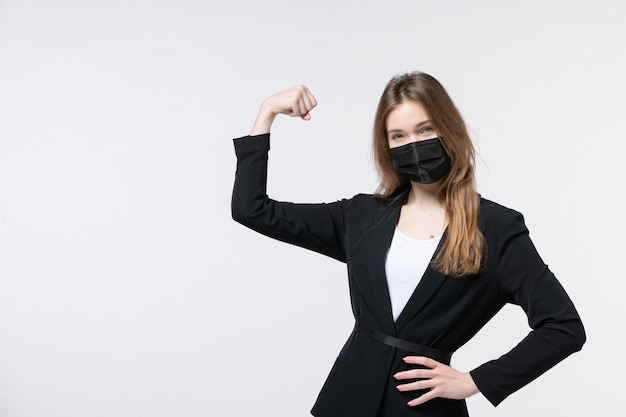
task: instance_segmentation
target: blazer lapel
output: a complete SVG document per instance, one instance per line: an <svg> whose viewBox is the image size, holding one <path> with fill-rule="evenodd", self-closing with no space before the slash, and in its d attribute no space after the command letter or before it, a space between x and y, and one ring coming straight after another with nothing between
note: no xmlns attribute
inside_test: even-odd
<svg viewBox="0 0 626 417"><path fill-rule="evenodd" d="M372 288L373 299L381 318L382 330L390 334L396 334L417 315L445 280L446 276L436 271L430 266L426 270L422 278L398 318L394 323L385 269L386 257L399 219L401 207L405 203L405 199L400 199L386 207L382 207L373 216L371 225L364 239L364 243L368 244L367 257L368 281L361 284L367 284ZM446 229L434 254L433 259L439 251L447 236L447 229Z"/></svg>
<svg viewBox="0 0 626 417"><path fill-rule="evenodd" d="M438 272L429 265L426 270L422 278L395 323L395 328L396 332L400 332L405 325L421 311L428 301L435 293L445 280L446 276ZM447 236L447 227L431 260L434 259L442 246Z"/></svg>
<svg viewBox="0 0 626 417"><path fill-rule="evenodd" d="M386 207L382 207L374 214L371 227L364 239L367 246L367 257L368 283L371 287L374 301L381 320L382 330L392 335L394 331L394 326L391 303L387 283L385 269L385 264L386 258L396 226L398 222L401 207L404 202L403 200L399 200Z"/></svg>

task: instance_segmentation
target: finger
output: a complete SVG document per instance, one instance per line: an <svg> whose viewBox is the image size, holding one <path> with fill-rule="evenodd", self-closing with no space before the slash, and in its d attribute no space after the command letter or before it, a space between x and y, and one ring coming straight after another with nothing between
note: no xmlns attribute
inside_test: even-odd
<svg viewBox="0 0 626 417"><path fill-rule="evenodd" d="M420 356L407 356L402 359L406 363L426 366L428 368L434 368L442 364L431 358Z"/></svg>
<svg viewBox="0 0 626 417"><path fill-rule="evenodd" d="M302 110L301 118L307 121L311 119L310 111L311 109L312 111L313 107L307 100L305 95L303 98L302 96L299 102L300 107Z"/></svg>
<svg viewBox="0 0 626 417"><path fill-rule="evenodd" d="M311 93L307 91L308 92L304 94L302 98L305 106L308 112L310 112L316 105L317 104L314 98Z"/></svg>
<svg viewBox="0 0 626 417"><path fill-rule="evenodd" d="M423 379L428 378L432 378L433 374L432 369L412 369L405 371L398 372L392 376L397 380L412 379L421 378Z"/></svg>
<svg viewBox="0 0 626 417"><path fill-rule="evenodd" d="M422 380L409 383L405 384L397 385L396 388L397 390L402 392L409 391L415 391L420 390L431 389L435 385L432 380Z"/></svg>
<svg viewBox="0 0 626 417"><path fill-rule="evenodd" d="M298 99L298 105L300 112L299 116L302 117L306 115L309 111L310 109L308 108L304 99L301 95Z"/></svg>
<svg viewBox="0 0 626 417"><path fill-rule="evenodd" d="M312 108L304 103L303 104L303 109L304 109L301 116L304 120L310 120L310 110L312 110Z"/></svg>
<svg viewBox="0 0 626 417"><path fill-rule="evenodd" d="M411 407L414 407L422 404L432 399L437 397L437 396L432 390L425 393L419 397L408 402L407 405Z"/></svg>
<svg viewBox="0 0 626 417"><path fill-rule="evenodd" d="M312 94L306 86L300 85L297 90L298 93L297 97L298 107L300 110L300 117L305 120L310 120L310 111L315 107L317 103L315 99Z"/></svg>
<svg viewBox="0 0 626 417"><path fill-rule="evenodd" d="M300 85L300 92L302 96L312 97L312 94L306 85Z"/></svg>

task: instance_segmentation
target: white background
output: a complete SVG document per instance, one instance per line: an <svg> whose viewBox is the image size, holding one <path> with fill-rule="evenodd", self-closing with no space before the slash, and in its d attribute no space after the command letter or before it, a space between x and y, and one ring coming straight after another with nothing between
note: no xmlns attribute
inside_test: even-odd
<svg viewBox="0 0 626 417"><path fill-rule="evenodd" d="M320 101L310 123L282 117L273 130L269 192L274 198L302 202L330 201L374 190L377 180L370 156L370 133L376 103L388 78L401 71L424 70L444 84L466 119L479 154L478 177L481 195L524 213L536 246L576 303L589 335L585 347L494 409L480 394L467 401L473 416L618 415L623 407L624 290L624 139L626 135L626 3L619 0L560 1L322 0L315 1L85 0L0 0L0 417L307 416L334 359L352 326L344 264L261 237L230 220L230 199L235 163L231 139L248 133L263 98L298 83L306 83ZM520 308L507 307L453 358L453 366L466 371L506 352L529 331Z"/></svg>

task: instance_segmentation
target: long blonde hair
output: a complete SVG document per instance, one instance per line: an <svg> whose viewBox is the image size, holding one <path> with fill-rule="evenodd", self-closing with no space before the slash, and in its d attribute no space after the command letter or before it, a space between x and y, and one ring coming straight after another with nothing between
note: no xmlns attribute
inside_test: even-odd
<svg viewBox="0 0 626 417"><path fill-rule="evenodd" d="M386 121L390 112L404 101L409 100L420 103L428 113L431 121L451 159L451 169L442 180L436 194L438 200L444 206L448 220L447 236L440 251L433 262L433 267L446 275L458 277L474 274L480 270L485 246L484 238L479 229L478 216L480 204L475 182L475 151L461 115L443 86L432 76L418 71L395 76L387 84L380 99L375 118L373 132L373 152L380 179L376 194L390 199L403 198L410 190L410 181L405 177L394 170L389 152Z"/></svg>

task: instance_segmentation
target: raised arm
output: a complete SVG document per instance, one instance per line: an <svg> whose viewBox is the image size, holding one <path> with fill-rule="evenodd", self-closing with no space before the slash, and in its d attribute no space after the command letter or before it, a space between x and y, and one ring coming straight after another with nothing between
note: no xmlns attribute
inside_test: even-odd
<svg viewBox="0 0 626 417"><path fill-rule="evenodd" d="M344 212L350 200L345 200L327 204L298 204L277 201L268 197L266 188L269 145L269 132L275 117L280 113L310 121L310 111L318 104L306 86L296 86L273 95L265 100L261 106L251 134L234 140L237 162L237 167L232 198L232 215L234 220L260 233L279 240L316 251L341 261L345 261L343 238L345 233Z"/></svg>

